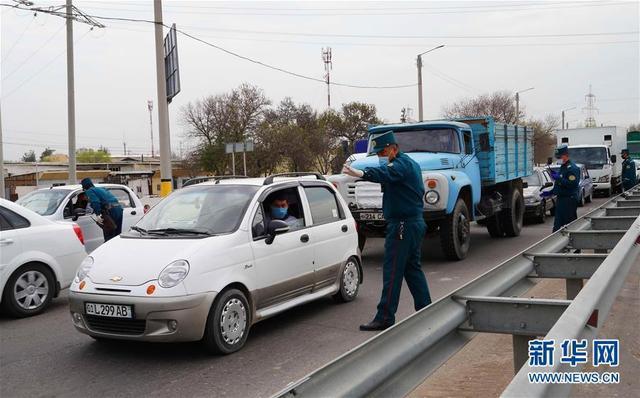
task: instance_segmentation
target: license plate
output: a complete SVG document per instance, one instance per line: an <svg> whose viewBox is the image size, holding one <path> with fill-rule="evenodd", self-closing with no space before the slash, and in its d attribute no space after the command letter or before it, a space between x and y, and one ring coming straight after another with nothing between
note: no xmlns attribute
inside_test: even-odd
<svg viewBox="0 0 640 398"><path fill-rule="evenodd" d="M360 220L384 220L384 218L383 213L360 213Z"/></svg>
<svg viewBox="0 0 640 398"><path fill-rule="evenodd" d="M133 311L132 306L128 305L120 305L97 303L85 303L85 308L86 314L90 315L94 315L106 317L123 318L133 318Z"/></svg>

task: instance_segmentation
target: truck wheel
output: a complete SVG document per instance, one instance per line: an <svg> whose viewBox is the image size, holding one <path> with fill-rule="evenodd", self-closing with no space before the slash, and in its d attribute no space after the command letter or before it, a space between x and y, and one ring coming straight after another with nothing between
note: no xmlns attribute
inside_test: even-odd
<svg viewBox="0 0 640 398"><path fill-rule="evenodd" d="M440 236L442 249L447 259L452 260L462 260L467 256L470 244L470 215L464 200L458 198L453 211L441 224L441 229Z"/></svg>
<svg viewBox="0 0 640 398"><path fill-rule="evenodd" d="M365 246L367 238L365 234L359 230L358 231L358 246L360 250L360 252L362 252Z"/></svg>
<svg viewBox="0 0 640 398"><path fill-rule="evenodd" d="M510 208L502 210L500 214L502 227L506 235L510 237L514 237L519 235L523 225L524 207L524 203L522 195L519 190L513 190L510 196Z"/></svg>
<svg viewBox="0 0 640 398"><path fill-rule="evenodd" d="M487 230L492 238L499 238L504 236L504 232L501 225L498 215L494 215L492 216L487 218L486 221Z"/></svg>

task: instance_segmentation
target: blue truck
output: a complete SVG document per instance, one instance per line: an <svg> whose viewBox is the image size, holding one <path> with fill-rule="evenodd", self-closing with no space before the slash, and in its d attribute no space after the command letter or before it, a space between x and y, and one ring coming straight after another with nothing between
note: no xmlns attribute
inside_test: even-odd
<svg viewBox="0 0 640 398"><path fill-rule="evenodd" d="M518 236L522 228L524 209L522 178L533 173L533 131L527 127L498 123L491 117L478 117L461 120L426 121L417 123L382 125L370 127L369 134L393 130L401 150L406 153L420 165L425 188L424 205L424 216L429 234L439 234L442 251L449 260L461 260L467 256L471 243L470 224L473 220L485 226L492 237ZM358 180L345 175L333 175L328 178L345 199L358 225L359 243L362 250L368 237L384 236L385 222L382 212L382 192L379 184ZM377 156L371 155L354 161L350 166L361 169L378 166Z"/></svg>

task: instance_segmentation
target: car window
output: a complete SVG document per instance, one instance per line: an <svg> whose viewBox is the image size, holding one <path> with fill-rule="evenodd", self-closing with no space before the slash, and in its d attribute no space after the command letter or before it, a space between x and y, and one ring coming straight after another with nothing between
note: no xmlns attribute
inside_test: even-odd
<svg viewBox="0 0 640 398"><path fill-rule="evenodd" d="M30 226L30 222L25 218L14 212L4 207L0 207L0 214L4 220L10 227L9 229L13 229L26 228ZM4 231L4 224L3 229Z"/></svg>
<svg viewBox="0 0 640 398"><path fill-rule="evenodd" d="M74 213L74 209L84 209L87 215L93 213L90 203L86 194L82 191L81 191L74 194L67 202L63 211L63 218L72 218Z"/></svg>
<svg viewBox="0 0 640 398"><path fill-rule="evenodd" d="M280 189L270 193L263 201L262 203L265 219L265 225L268 226L269 222L274 219L279 219L285 221L289 226L291 232L305 227L306 223L305 222L304 212L297 187L293 187L289 188ZM288 207L285 213L278 216L275 213L274 207L284 207Z"/></svg>
<svg viewBox="0 0 640 398"><path fill-rule="evenodd" d="M311 211L312 220L314 225L328 223L337 221L343 218L341 214L335 194L328 189L323 187L306 187L305 191Z"/></svg>
<svg viewBox="0 0 640 398"><path fill-rule="evenodd" d="M257 238L264 237L266 234L265 220L264 213L261 203L260 205L259 203L256 213L252 222L252 235L254 239Z"/></svg>
<svg viewBox="0 0 640 398"><path fill-rule="evenodd" d="M527 182L528 186L541 186L540 180L539 176L537 172L534 172L534 174L527 176L526 175L523 179L524 182Z"/></svg>
<svg viewBox="0 0 640 398"><path fill-rule="evenodd" d="M545 183L547 182L551 182L552 181L549 175L547 170L544 170L542 173Z"/></svg>
<svg viewBox="0 0 640 398"><path fill-rule="evenodd" d="M66 196L67 196L70 191L58 189L48 189L44 190L33 191L22 197L15 202L43 216L54 214Z"/></svg>
<svg viewBox="0 0 640 398"><path fill-rule="evenodd" d="M128 192L126 190L119 188L107 188L110 192L114 194L118 200L118 201L122 207L135 207L135 204Z"/></svg>
<svg viewBox="0 0 640 398"><path fill-rule="evenodd" d="M0 213L0 231L10 230L13 229L13 228L5 218Z"/></svg>

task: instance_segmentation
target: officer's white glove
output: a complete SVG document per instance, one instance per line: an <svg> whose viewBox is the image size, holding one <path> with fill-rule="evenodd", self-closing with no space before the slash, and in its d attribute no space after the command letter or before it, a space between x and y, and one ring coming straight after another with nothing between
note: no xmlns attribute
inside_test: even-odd
<svg viewBox="0 0 640 398"><path fill-rule="evenodd" d="M364 176L364 172L360 170L353 168L350 166L346 164L343 165L342 173L350 176L358 178L362 178Z"/></svg>

